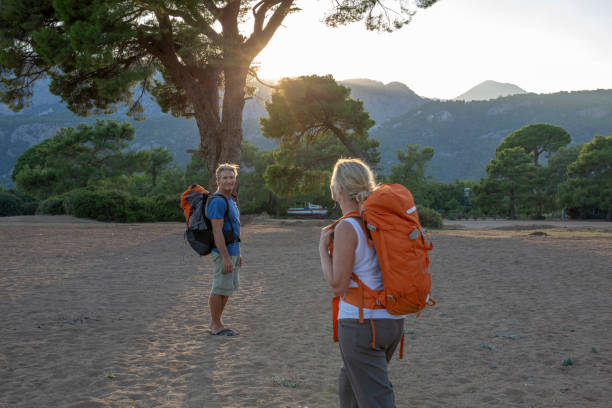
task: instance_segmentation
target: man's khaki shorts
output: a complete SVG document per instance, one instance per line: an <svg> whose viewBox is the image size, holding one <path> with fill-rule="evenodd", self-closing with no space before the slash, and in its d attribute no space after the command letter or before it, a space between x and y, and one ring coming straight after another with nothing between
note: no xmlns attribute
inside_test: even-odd
<svg viewBox="0 0 612 408"><path fill-rule="evenodd" d="M213 263L213 281L211 293L226 296L231 296L235 290L239 288L240 281L239 277L240 261L240 255L236 255L230 256L233 264L233 273L224 273L223 264L223 259L221 255L215 252L211 252Z"/></svg>

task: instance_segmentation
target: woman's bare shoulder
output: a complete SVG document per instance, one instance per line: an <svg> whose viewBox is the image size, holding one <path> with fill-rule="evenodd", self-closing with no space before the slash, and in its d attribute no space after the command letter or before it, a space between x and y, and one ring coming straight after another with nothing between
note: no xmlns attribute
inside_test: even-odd
<svg viewBox="0 0 612 408"><path fill-rule="evenodd" d="M337 224L334 230L334 238L337 239L339 238L350 242L353 241L357 242L357 235L351 223L347 221L344 221Z"/></svg>

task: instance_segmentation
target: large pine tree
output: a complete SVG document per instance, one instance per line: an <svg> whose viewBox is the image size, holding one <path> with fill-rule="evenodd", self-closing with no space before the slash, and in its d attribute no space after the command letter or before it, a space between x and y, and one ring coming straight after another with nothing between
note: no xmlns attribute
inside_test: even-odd
<svg viewBox="0 0 612 408"><path fill-rule="evenodd" d="M139 101L145 90L150 92L165 112L178 116L195 118L200 133L201 150L211 174L210 185L215 185L213 168L220 162L240 162L242 113L252 61L267 44L288 14L299 9L297 0L43 0L3 0L0 6L0 95L2 101L18 111L32 95L33 82L46 77L51 77L50 91L60 96L73 112L84 115L93 111L112 111L117 103L126 103L130 108L130 114L138 116L143 114ZM414 13L408 0L333 0L324 23L333 26L364 20L368 30L393 31L408 23ZM424 9L438 0L418 0L415 5ZM312 0L304 3L312 7Z"/></svg>

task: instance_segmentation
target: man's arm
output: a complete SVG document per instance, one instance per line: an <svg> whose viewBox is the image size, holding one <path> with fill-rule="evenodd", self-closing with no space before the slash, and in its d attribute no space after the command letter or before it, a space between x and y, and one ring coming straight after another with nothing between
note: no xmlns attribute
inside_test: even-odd
<svg viewBox="0 0 612 408"><path fill-rule="evenodd" d="M224 236L222 230L224 223L224 218L215 218L211 219L213 234L215 245L223 259L223 265L225 273L231 273L233 270L233 265L229 254L226 246Z"/></svg>

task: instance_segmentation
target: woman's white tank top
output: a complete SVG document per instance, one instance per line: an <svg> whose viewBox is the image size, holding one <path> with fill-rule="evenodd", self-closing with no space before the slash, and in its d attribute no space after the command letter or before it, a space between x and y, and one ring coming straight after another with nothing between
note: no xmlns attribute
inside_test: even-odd
<svg viewBox="0 0 612 408"><path fill-rule="evenodd" d="M373 290L379 290L383 289L383 285L382 276L374 246L369 246L361 224L359 220L354 218L347 218L339 222L349 222L357 234L358 242L355 252L353 272L366 286ZM359 308L342 300L340 300L338 319L359 319ZM386 309L371 309L363 308L364 319L402 319L406 316L398 316L389 314ZM348 287L358 287L357 283L351 279Z"/></svg>

